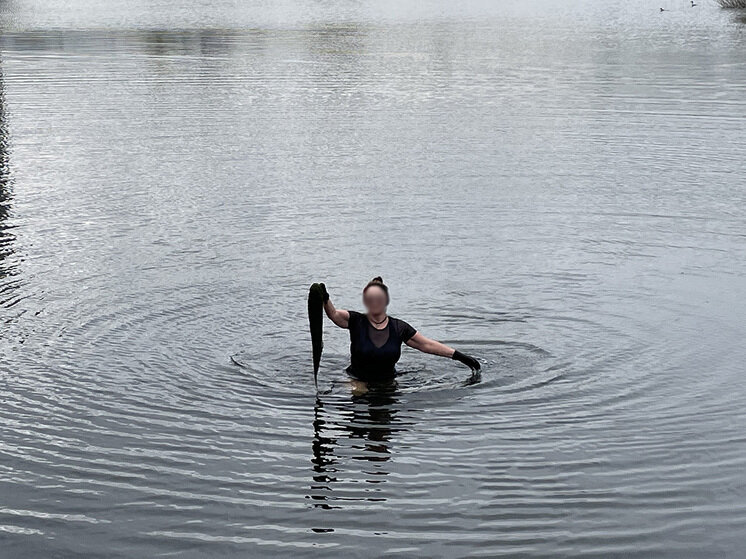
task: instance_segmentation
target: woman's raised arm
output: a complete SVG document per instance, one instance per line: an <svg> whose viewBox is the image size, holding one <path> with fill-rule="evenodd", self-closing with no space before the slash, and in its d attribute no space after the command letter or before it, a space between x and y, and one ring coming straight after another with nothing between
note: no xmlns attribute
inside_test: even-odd
<svg viewBox="0 0 746 559"><path fill-rule="evenodd" d="M324 302L324 309L326 314L333 323L342 328L348 328L349 324L349 311L341 309L336 309L330 300L329 295L324 284L322 282L321 286L323 290Z"/></svg>

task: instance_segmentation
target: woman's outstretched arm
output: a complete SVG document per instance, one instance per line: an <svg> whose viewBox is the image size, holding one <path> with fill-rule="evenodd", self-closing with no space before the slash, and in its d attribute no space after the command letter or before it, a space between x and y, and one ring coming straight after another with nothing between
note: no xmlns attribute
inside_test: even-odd
<svg viewBox="0 0 746 559"><path fill-rule="evenodd" d="M452 357L455 351L454 349L440 342L426 337L419 332L417 332L405 343L409 346L422 352L445 357Z"/></svg>
<svg viewBox="0 0 746 559"><path fill-rule="evenodd" d="M464 354L440 342L428 338L418 332L405 342L409 346L422 352L450 358L460 361L472 369L478 371L481 367L478 361L474 358Z"/></svg>
<svg viewBox="0 0 746 559"><path fill-rule="evenodd" d="M324 295L324 311L331 321L341 328L348 328L349 324L349 311L341 309L336 309L330 300L329 295L324 284L320 284L322 287Z"/></svg>

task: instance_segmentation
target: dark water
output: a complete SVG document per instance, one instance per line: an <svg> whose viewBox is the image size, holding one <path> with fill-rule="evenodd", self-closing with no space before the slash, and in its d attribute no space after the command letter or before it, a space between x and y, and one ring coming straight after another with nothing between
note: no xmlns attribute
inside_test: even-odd
<svg viewBox="0 0 746 559"><path fill-rule="evenodd" d="M739 13L665 0L666 13L648 2L445 2L279 2L275 3L73 2L0 2L0 557L390 557L741 557L746 539L746 21ZM313 386L305 296L310 282L325 281L337 306L361 310L360 288L378 273L392 286L391 314L483 361L481 378L453 362L404 349L397 389L354 398L343 384L348 339L328 322L318 397Z"/></svg>

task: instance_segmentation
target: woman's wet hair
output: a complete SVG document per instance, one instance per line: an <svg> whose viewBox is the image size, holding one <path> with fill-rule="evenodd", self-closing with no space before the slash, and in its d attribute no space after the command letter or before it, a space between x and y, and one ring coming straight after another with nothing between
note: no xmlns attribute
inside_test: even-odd
<svg viewBox="0 0 746 559"><path fill-rule="evenodd" d="M388 304L390 300L388 289L388 287L384 284L381 276L377 276L370 280L363 290L363 296L369 288L373 286L378 286L383 290L386 295L387 303Z"/></svg>

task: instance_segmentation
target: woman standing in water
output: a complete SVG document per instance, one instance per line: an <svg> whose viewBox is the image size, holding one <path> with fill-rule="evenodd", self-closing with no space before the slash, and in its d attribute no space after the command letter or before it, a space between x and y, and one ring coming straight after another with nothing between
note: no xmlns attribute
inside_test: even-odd
<svg viewBox="0 0 746 559"><path fill-rule="evenodd" d="M422 352L454 359L460 361L475 371L480 370L480 363L475 359L437 341L427 338L404 321L387 315L387 307L390 301L388 289L380 276L370 281L363 290L363 302L367 310L366 314L348 310L336 309L330 300L324 284L320 284L323 291L324 309L328 317L338 326L349 330L351 343L351 363L345 370L357 381L378 383L390 381L396 376L395 365L401 356L401 344L405 343L409 346Z"/></svg>

